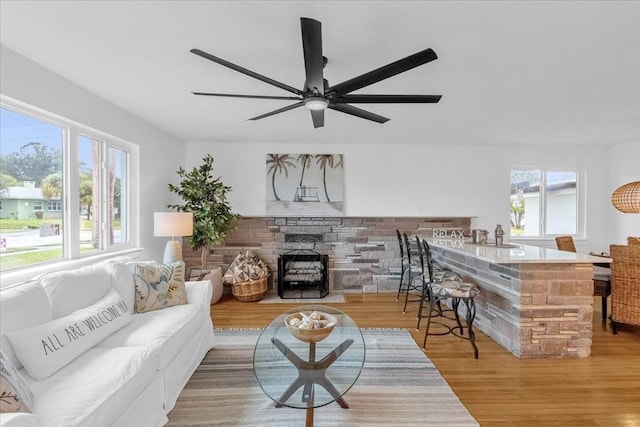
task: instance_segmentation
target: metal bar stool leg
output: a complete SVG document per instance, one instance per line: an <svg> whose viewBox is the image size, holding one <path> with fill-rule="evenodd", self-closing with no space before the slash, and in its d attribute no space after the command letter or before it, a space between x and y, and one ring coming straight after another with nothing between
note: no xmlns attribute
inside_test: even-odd
<svg viewBox="0 0 640 427"><path fill-rule="evenodd" d="M399 301L400 294L402 293L403 287L403 283L406 271L407 271L406 267L404 264L404 260L403 263L401 267L401 274L398 289L396 300L397 301Z"/></svg>
<svg viewBox="0 0 640 427"><path fill-rule="evenodd" d="M476 308L474 298L464 300L467 310L466 318L468 329L468 338L473 348L474 352L474 356L477 360L479 356L478 348L475 343L475 334L473 330L473 322L475 318L476 314Z"/></svg>
<svg viewBox="0 0 640 427"><path fill-rule="evenodd" d="M455 318L457 325L457 327L460 331L460 335L463 336L464 334L463 327L461 323L458 311L460 300L459 298L453 298L452 301L452 308L454 312Z"/></svg>
<svg viewBox="0 0 640 427"><path fill-rule="evenodd" d="M432 295L430 300L429 303L429 312L427 318L427 324L424 338L422 347L425 348L426 346L427 337L429 336L429 332L431 321L431 316L435 303L438 299L438 298Z"/></svg>

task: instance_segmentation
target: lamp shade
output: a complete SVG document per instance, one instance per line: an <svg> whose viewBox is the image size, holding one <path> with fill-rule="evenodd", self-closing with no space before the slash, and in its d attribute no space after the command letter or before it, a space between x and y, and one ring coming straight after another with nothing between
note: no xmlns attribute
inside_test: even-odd
<svg viewBox="0 0 640 427"><path fill-rule="evenodd" d="M624 213L640 213L640 180L622 185L613 192L611 199L613 206L618 210Z"/></svg>
<svg viewBox="0 0 640 427"><path fill-rule="evenodd" d="M193 233L193 213L189 212L154 212L154 236L161 237L191 236Z"/></svg>

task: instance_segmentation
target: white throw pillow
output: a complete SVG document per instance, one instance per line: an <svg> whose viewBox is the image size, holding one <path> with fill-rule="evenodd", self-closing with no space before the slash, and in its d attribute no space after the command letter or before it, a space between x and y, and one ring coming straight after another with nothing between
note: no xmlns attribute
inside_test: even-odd
<svg viewBox="0 0 640 427"><path fill-rule="evenodd" d="M124 262L111 262L111 273L112 287L118 291L123 298L129 309L133 314L135 311L135 286L133 278L136 265L141 264L143 262L129 261Z"/></svg>
<svg viewBox="0 0 640 427"><path fill-rule="evenodd" d="M41 380L51 375L68 364L87 350L111 334L129 323L133 320L132 314L122 298L115 290L111 290L103 299L90 306L49 322L25 329L10 332L6 334L17 356L29 374L36 380Z"/></svg>
<svg viewBox="0 0 640 427"><path fill-rule="evenodd" d="M0 413L26 412L30 413L33 406L33 394L24 380L18 371L5 356L1 351L0 353Z"/></svg>
<svg viewBox="0 0 640 427"><path fill-rule="evenodd" d="M15 354L11 345L6 337L8 332L31 327L51 321L53 319L48 298L46 293L40 282L36 281L30 281L24 283L0 289L0 349L16 369L22 368L22 364Z"/></svg>
<svg viewBox="0 0 640 427"><path fill-rule="evenodd" d="M103 298L111 288L111 282L110 271L108 262L103 261L91 266L87 266L71 270L48 273L39 278L50 300L53 318L58 318L69 314L96 302Z"/></svg>

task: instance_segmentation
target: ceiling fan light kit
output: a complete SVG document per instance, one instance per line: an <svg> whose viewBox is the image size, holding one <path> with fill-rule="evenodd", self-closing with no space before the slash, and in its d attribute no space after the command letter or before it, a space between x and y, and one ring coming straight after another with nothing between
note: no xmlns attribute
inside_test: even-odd
<svg viewBox="0 0 640 427"><path fill-rule="evenodd" d="M308 18L300 18L306 79L303 89L300 90L242 67L198 49L192 49L191 52L199 56L291 93L297 96L279 96L193 92L194 95L207 96L281 100L293 100L298 102L252 118L248 120L257 120L268 117L303 106L310 110L314 128L324 127L324 110L329 109L379 123L384 123L390 119L350 105L356 103L375 104L438 103L442 95L403 95L381 94L350 94L352 92L425 64L438 58L435 52L429 48L333 86L329 85L323 74L323 69L327 63L327 58L323 56L322 45L321 22Z"/></svg>
<svg viewBox="0 0 640 427"><path fill-rule="evenodd" d="M322 97L309 97L304 100L305 107L309 109L310 110L324 110L328 107L329 103L330 102L326 99Z"/></svg>

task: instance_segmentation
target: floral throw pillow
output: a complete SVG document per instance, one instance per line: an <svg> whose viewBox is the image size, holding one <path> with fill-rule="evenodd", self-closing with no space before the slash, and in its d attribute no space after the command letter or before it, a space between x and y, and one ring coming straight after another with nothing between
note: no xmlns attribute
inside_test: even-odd
<svg viewBox="0 0 640 427"><path fill-rule="evenodd" d="M147 312L173 306L187 303L187 295L185 285L185 265L183 261L169 264L146 263L136 265L134 269L135 299L135 312L140 313Z"/></svg>
<svg viewBox="0 0 640 427"><path fill-rule="evenodd" d="M31 413L33 396L28 386L18 371L4 355L1 351L0 354L0 413L21 412Z"/></svg>

